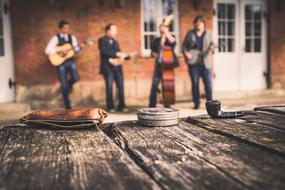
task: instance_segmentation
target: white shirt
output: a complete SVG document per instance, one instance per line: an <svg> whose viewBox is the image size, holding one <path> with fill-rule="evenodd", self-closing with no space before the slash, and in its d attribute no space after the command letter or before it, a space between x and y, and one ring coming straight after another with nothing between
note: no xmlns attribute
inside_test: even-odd
<svg viewBox="0 0 285 190"><path fill-rule="evenodd" d="M55 36L53 36L51 40L49 42L45 50L45 54L49 55L50 54L55 54L56 52L56 46L57 46L59 42L58 43L58 38L56 34ZM80 46L79 48L78 43L74 35L71 36L72 40L72 45L74 49L74 51L78 52L80 50ZM60 33L60 37L65 39L65 41L68 41L68 35L66 34Z"/></svg>

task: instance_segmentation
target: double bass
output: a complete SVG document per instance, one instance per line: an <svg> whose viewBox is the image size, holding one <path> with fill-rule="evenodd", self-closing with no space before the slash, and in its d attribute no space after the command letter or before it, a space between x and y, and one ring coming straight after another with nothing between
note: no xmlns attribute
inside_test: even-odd
<svg viewBox="0 0 285 190"><path fill-rule="evenodd" d="M174 68L174 54L172 48L169 46L164 45L162 48L162 91L163 103L164 107L169 107L173 104L175 103L175 87ZM165 20L163 24L163 25L168 27L173 19L173 15L171 13Z"/></svg>

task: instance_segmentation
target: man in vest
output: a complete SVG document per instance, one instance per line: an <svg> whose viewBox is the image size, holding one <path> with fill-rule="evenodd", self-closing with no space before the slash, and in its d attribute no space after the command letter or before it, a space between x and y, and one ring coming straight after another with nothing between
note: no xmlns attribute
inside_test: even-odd
<svg viewBox="0 0 285 190"><path fill-rule="evenodd" d="M69 98L69 94L71 91L74 84L80 79L74 59L75 58L69 58L71 59L67 59L64 63L57 67L57 69L59 80L61 84L61 90L64 102L65 108L67 109L71 109L70 99ZM65 54L68 52L66 51L62 51L58 52L56 48L58 46L59 46L63 45L67 43L71 44L74 49L75 52L79 52L80 48L75 37L76 36L71 35L70 32L70 27L68 22L64 20L61 20L58 25L60 32L56 35L52 37L45 50L45 53L48 55L57 53L61 54ZM69 73L70 77L67 77Z"/></svg>

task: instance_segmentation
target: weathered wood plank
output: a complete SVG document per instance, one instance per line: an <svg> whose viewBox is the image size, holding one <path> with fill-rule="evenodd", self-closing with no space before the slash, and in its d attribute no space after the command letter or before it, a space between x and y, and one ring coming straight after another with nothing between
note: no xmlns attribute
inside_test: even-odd
<svg viewBox="0 0 285 190"><path fill-rule="evenodd" d="M277 114L271 112L263 111L256 111L256 116L251 115L249 116L242 117L239 119L245 120L252 123L260 124L264 125L268 127L271 127L283 130L285 130L285 115Z"/></svg>
<svg viewBox="0 0 285 190"><path fill-rule="evenodd" d="M5 128L0 130L0 139L7 142L2 145L3 149L0 155L0 189L91 189L160 189L156 183L121 150L102 132L94 129L74 131L54 130L48 130L22 127L20 128Z"/></svg>
<svg viewBox="0 0 285 190"><path fill-rule="evenodd" d="M231 177L227 173L222 171L214 164L202 157L203 153L193 145L198 142L193 141L194 136L187 137L188 145L183 144L182 141L181 136L171 133L163 128L155 128L141 127L137 124L132 122L128 123L124 122L110 128L104 129L105 133L109 135L120 147L133 157L142 168L159 183L163 189L251 189L247 185L240 181ZM175 129L179 130L179 127L170 127L169 130Z"/></svg>
<svg viewBox="0 0 285 190"><path fill-rule="evenodd" d="M239 142L223 136L221 135L215 134L203 129L187 123L181 123L180 129L164 129L175 134L175 137L184 140L180 143L190 147L193 143L189 142L189 139L193 139L197 142L197 146L194 147L201 152L202 157L215 165L220 169L236 180L241 181L252 189L284 189L285 185L285 174L281 171L285 171L285 159L279 156L271 154L254 147L248 145L248 144Z"/></svg>
<svg viewBox="0 0 285 190"><path fill-rule="evenodd" d="M149 128L141 127L134 123L122 123L117 125L111 129L105 129L105 132L112 135L113 140L124 150L133 156L145 170L149 172L162 187L166 189L171 189L175 188L180 189L285 189L285 161L283 157L266 152L242 142L237 141L218 134L212 133L207 130L182 121L179 126L166 128Z"/></svg>
<svg viewBox="0 0 285 190"><path fill-rule="evenodd" d="M86 131L79 132L65 131L63 135L68 143L68 147L71 153L68 156L69 160L76 166L78 171L79 171L78 180L84 189L92 189L100 187L104 189L160 189L150 177L134 163L131 158L117 147L109 137L107 137L102 131L98 131L94 137L94 132Z"/></svg>
<svg viewBox="0 0 285 190"><path fill-rule="evenodd" d="M0 156L0 187L4 189L53 189L58 188L57 184L62 188L70 188L69 183L66 183L68 176L68 165L65 157L67 150L65 146L58 146L62 142L62 138L57 138L54 131L42 131L28 130L21 128L11 128L9 129L5 128L1 130L1 135L8 133L10 134Z"/></svg>
<svg viewBox="0 0 285 190"><path fill-rule="evenodd" d="M257 111L265 111L277 114L280 114L285 115L285 105L281 105L279 106L274 106L262 107L258 107L253 110Z"/></svg>
<svg viewBox="0 0 285 190"><path fill-rule="evenodd" d="M213 119L209 117L205 116L206 117L200 117L198 118L192 117L187 118L186 121L197 126L204 128L212 132L218 133L234 139L248 143L248 145L252 145L278 155L285 157L285 131L278 129L269 127L265 125L249 122L245 120L239 119Z"/></svg>
<svg viewBox="0 0 285 190"><path fill-rule="evenodd" d="M170 128L164 128L165 131L169 132L169 136L173 135L173 140L179 139L180 143L194 150L198 151L200 156L214 165L226 174L232 178L243 183L251 189L284 189L285 187L285 165L285 159L277 155L273 155L267 152L238 141L213 133L185 122L181 122L180 127Z"/></svg>
<svg viewBox="0 0 285 190"><path fill-rule="evenodd" d="M2 132L4 131L0 130L0 155L2 151L3 151L4 147L7 143L10 133L8 132L9 133L5 132Z"/></svg>

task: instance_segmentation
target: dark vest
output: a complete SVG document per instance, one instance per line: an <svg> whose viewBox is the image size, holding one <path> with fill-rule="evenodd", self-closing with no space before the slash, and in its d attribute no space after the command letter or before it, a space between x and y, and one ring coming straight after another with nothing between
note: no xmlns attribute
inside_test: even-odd
<svg viewBox="0 0 285 190"><path fill-rule="evenodd" d="M61 34L57 34L58 42L58 46L60 46L68 43L71 44L72 47L72 39L71 35L68 35L68 39L67 42L63 36L63 38L59 35ZM74 57L68 59L65 61L72 60L74 61Z"/></svg>
<svg viewBox="0 0 285 190"><path fill-rule="evenodd" d="M72 45L72 39L71 35L68 35L68 40L67 42L63 36L63 38L59 35L61 34L57 34L58 42L58 46L64 45L64 44L68 43Z"/></svg>

